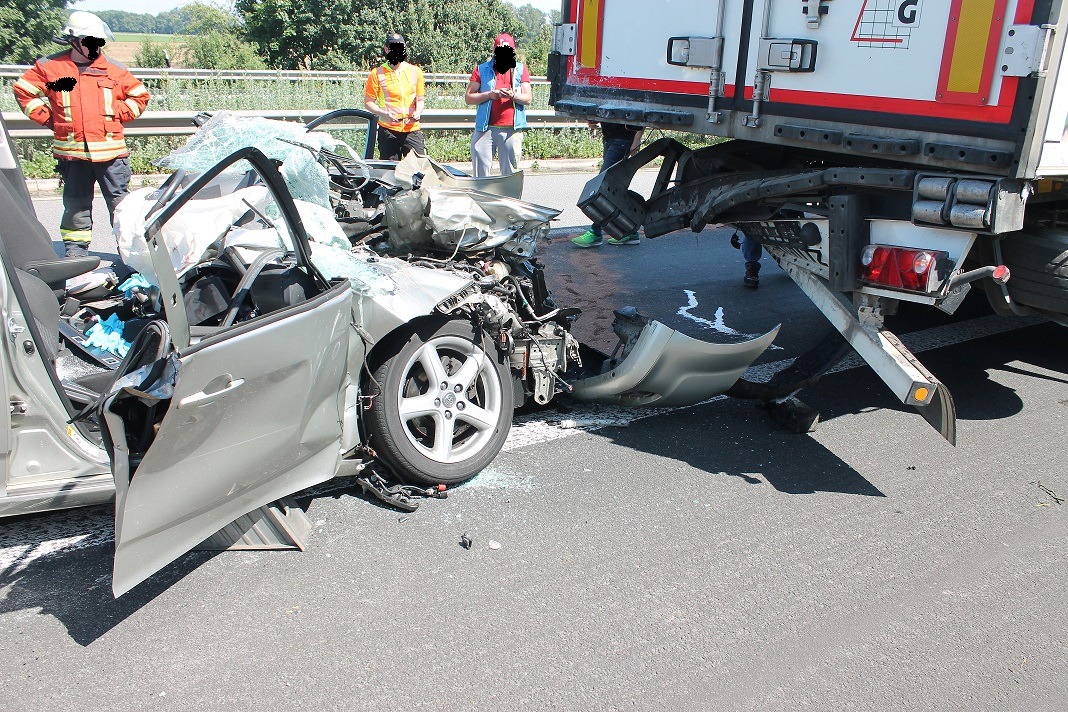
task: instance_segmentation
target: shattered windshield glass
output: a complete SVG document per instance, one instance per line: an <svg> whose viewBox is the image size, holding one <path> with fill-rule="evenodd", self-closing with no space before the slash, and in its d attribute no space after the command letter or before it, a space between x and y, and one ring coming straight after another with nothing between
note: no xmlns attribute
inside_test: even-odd
<svg viewBox="0 0 1068 712"><path fill-rule="evenodd" d="M218 112L183 146L157 162L161 168L182 169L189 173L203 173L237 150L250 146L258 149L268 157L282 162L281 173L293 197L326 208L330 208L328 171L316 161L316 151L323 149L335 150L342 144L326 132L308 131L300 124L238 115L231 112ZM227 171L241 171L240 165L236 164Z"/></svg>

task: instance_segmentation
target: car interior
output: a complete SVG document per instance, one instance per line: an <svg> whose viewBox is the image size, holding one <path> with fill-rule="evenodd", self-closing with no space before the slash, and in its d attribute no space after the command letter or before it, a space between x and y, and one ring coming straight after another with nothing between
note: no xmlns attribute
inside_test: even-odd
<svg viewBox="0 0 1068 712"><path fill-rule="evenodd" d="M48 230L39 222L18 169L4 172L0 185L0 213L5 216L0 232L5 268L16 284L16 295L32 322L33 338L72 416L98 400L121 376L162 357L172 345L160 288L147 285L120 292L117 279L87 292L70 293L66 281L100 268L100 257L57 257ZM286 218L285 198L278 200L278 185L272 191L261 178L267 159L240 165L246 169L222 174L222 168L197 177L177 171L166 184L149 196L157 201L148 214L150 236L199 218L199 206L253 186L262 200L242 206L236 218L228 218L207 258L197 260L178 279L190 340L206 339L238 324L306 301L330 286L303 264L291 226L295 210ZM93 343L85 334L92 325L108 321L112 316L128 349L122 357ZM99 434L91 424L81 423L82 432L99 442ZM109 266L124 278L132 272L126 265ZM227 246L227 237L241 235L243 239ZM262 237L251 240L247 236L257 230Z"/></svg>

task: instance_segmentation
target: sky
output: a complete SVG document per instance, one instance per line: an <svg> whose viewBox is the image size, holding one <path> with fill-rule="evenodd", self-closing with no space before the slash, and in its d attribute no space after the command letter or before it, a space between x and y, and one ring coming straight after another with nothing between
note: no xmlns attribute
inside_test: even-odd
<svg viewBox="0 0 1068 712"><path fill-rule="evenodd" d="M185 4L191 0L151 0L147 2L143 0L81 0L72 5L72 9L84 10L91 12L101 10L121 10L140 13L147 12L154 14L172 9L178 6ZM524 0L516 2L509 1L516 6L531 4L546 12L554 9L559 10L561 6L560 0Z"/></svg>

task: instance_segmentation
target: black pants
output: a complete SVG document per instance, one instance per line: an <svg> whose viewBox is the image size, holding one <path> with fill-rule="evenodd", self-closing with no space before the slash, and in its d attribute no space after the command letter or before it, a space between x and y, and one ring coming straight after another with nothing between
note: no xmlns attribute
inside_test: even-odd
<svg viewBox="0 0 1068 712"><path fill-rule="evenodd" d="M393 160L398 161L411 151L421 155L427 155L422 131L398 132L379 126L377 136L379 154L380 160Z"/></svg>
<svg viewBox="0 0 1068 712"><path fill-rule="evenodd" d="M64 181L63 198L64 211L60 227L61 237L67 247L87 249L92 237L92 207L95 185L99 185L112 221L116 205L127 195L131 174L128 158L124 157L104 162L94 162L83 160L58 160L58 170Z"/></svg>

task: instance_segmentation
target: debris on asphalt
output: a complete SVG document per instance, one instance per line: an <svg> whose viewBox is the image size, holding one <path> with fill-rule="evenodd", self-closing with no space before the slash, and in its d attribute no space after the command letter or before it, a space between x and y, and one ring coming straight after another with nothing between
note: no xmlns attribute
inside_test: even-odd
<svg viewBox="0 0 1068 712"><path fill-rule="evenodd" d="M1053 502L1059 505L1065 502L1065 499L1061 497L1053 490L1039 481L1031 481L1030 484L1034 484L1051 498Z"/></svg>
<svg viewBox="0 0 1068 712"><path fill-rule="evenodd" d="M502 548L502 544L495 540L489 540L488 545L489 549L494 550L498 550Z"/></svg>
<svg viewBox="0 0 1068 712"><path fill-rule="evenodd" d="M461 546L467 550L471 549L473 545L473 539L468 532L464 532L461 536L459 542Z"/></svg>

